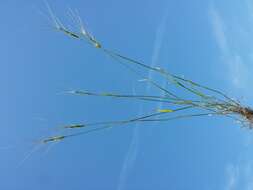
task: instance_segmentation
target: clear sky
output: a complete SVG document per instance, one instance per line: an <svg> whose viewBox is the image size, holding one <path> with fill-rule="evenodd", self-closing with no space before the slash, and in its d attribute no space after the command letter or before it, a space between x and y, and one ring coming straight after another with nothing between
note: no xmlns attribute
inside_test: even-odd
<svg viewBox="0 0 253 190"><path fill-rule="evenodd" d="M50 28L47 9L43 0L9 0L0 2L0 21L1 25L0 36L0 74L1 94L0 103L1 123L0 144L0 189L7 190L49 190L53 189L96 190L106 189L111 190L169 190L246 190L253 189L253 153L252 149L253 143L252 132L241 128L232 120L220 117L191 118L161 123L130 125L68 139L53 146L37 146L39 138L59 133L56 128L66 124L124 119L148 113L158 107L167 108L165 104L147 104L143 102L94 97L81 97L65 94L64 91L79 89L104 92L135 93L139 92L154 94L159 92L145 83L138 82L139 78L128 70L84 43L70 39ZM222 91L248 105L253 103L252 83L253 59L253 1L249 0L212 0L158 0L154 1L148 0L108 0L104 1L92 0L48 0L57 16L67 23L71 23L67 13L68 8L77 9L91 32L107 47L144 62L149 65L163 67L174 73ZM155 74L146 72L147 76L156 79Z"/></svg>

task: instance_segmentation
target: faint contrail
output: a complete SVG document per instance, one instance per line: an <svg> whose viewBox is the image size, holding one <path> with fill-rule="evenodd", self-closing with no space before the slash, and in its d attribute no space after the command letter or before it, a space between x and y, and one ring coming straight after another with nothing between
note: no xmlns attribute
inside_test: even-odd
<svg viewBox="0 0 253 190"><path fill-rule="evenodd" d="M137 156L139 145L139 131L138 124L136 124L133 133L132 139L130 143L128 152L127 153L121 170L119 179L118 190L123 190L126 184L126 181L129 173L133 167L134 164ZM151 64L150 64L153 68L157 64L157 60L158 60L160 50L162 46L164 35L166 29L166 25L168 17L168 12L166 11L158 28L157 28L154 45L153 53L151 59ZM141 104L139 107L138 115L142 115L143 111L143 107ZM153 77L152 72L149 71L148 75L148 79ZM147 85L145 91L148 92L150 91L150 87L151 86ZM158 108L162 105L159 103Z"/></svg>

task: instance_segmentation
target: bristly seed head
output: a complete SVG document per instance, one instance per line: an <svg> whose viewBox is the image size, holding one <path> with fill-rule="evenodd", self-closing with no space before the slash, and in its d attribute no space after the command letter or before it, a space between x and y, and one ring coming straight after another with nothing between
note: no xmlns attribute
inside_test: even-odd
<svg viewBox="0 0 253 190"><path fill-rule="evenodd" d="M53 136L55 137L50 137L42 141L44 143L54 142L63 140L65 137L66 136Z"/></svg>
<svg viewBox="0 0 253 190"><path fill-rule="evenodd" d="M63 127L66 128L72 129L75 128L81 128L86 126L83 124L76 124L74 125L70 125Z"/></svg>
<svg viewBox="0 0 253 190"><path fill-rule="evenodd" d="M97 42L94 44L96 48L101 48L101 45Z"/></svg>

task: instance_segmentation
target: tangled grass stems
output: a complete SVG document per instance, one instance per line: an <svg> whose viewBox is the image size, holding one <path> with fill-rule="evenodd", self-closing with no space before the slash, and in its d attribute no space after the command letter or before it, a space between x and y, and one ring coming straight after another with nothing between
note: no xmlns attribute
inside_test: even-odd
<svg viewBox="0 0 253 190"><path fill-rule="evenodd" d="M94 96L107 97L131 99L146 101L162 102L167 103L177 108L174 109L160 109L153 113L132 119L115 121L91 123L87 124L79 124L62 127L62 129L84 129L86 130L70 134L50 137L49 137L41 141L45 143L60 141L67 138L87 134L93 132L137 122L160 122L178 119L214 115L222 115L233 119L240 122L244 126L250 129L253 129L253 110L240 104L241 103L231 98L221 91L200 84L173 74L159 67L153 67L136 60L123 55L111 50L107 49L90 34L84 26L80 16L71 12L71 17L77 25L78 30L72 30L63 25L61 21L54 15L50 7L48 5L49 12L55 29L74 39L83 40L114 60L123 65L129 69L138 76L143 77L143 74L137 71L133 67L137 66L143 69L157 73L165 79L168 83L173 84L175 88L183 90L190 95L194 95L195 99L183 98L171 91L163 87L151 79L145 78L143 79L165 94L164 96L148 95L133 95L109 93L98 93L87 91L78 90L74 91L69 91L68 93L85 96ZM176 115L173 113L180 111L187 110L192 109L200 111L202 113L197 113ZM165 115L170 115L170 117L160 117Z"/></svg>

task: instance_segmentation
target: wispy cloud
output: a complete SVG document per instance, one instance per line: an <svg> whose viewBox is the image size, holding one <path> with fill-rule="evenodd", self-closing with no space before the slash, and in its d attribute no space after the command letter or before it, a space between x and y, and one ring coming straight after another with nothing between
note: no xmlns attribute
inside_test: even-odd
<svg viewBox="0 0 253 190"><path fill-rule="evenodd" d="M239 178L239 170L238 166L232 165L234 164L229 164L226 168L226 176L227 180L226 178L225 190L235 190L237 186Z"/></svg>
<svg viewBox="0 0 253 190"><path fill-rule="evenodd" d="M125 189L127 178L129 173L133 167L136 160L139 146L139 138L140 138L138 125L137 123L134 129L133 136L127 153L125 159L123 163L123 166L121 170L119 179L118 190L121 190ZM165 33L168 16L167 9L164 15L161 22L156 31L153 53L151 59L151 66L154 67L156 66L158 60L164 37L164 33ZM140 106L138 115L142 115L143 111L143 106ZM148 78L152 79L154 77L152 72L149 71L148 76ZM145 90L147 91L145 92L149 92L151 86L147 85ZM160 104L159 103L158 107L162 105Z"/></svg>
<svg viewBox="0 0 253 190"><path fill-rule="evenodd" d="M244 160L234 164L229 164L226 168L226 183L224 189L225 190L252 190L253 188L253 162L248 160L249 161Z"/></svg>
<svg viewBox="0 0 253 190"><path fill-rule="evenodd" d="M252 133L247 133L242 139L242 143L241 152L238 152L238 154L237 161L234 161L234 163L229 162L225 168L225 185L223 189L226 190L252 190L253 188L253 164L251 147L253 146L253 140Z"/></svg>
<svg viewBox="0 0 253 190"><path fill-rule="evenodd" d="M229 48L226 35L225 34L226 27L223 21L223 20L220 15L216 8L212 5L209 9L209 15L213 30L216 41L218 46L224 55L225 54L229 54Z"/></svg>
<svg viewBox="0 0 253 190"><path fill-rule="evenodd" d="M127 177L129 173L132 169L136 160L138 151L139 143L139 130L138 126L135 126L135 128L133 134L132 140L130 144L129 149L124 160L123 165L121 170L119 179L118 190L122 190L125 188Z"/></svg>
<svg viewBox="0 0 253 190"><path fill-rule="evenodd" d="M155 39L154 43L152 56L151 59L151 66L154 67L157 65L157 62L159 58L160 50L161 50L164 38L164 36L166 29L166 25L168 18L168 12L166 11L162 18L161 22L156 31ZM154 72L149 72L149 78L152 78L152 73Z"/></svg>
<svg viewBox="0 0 253 190"><path fill-rule="evenodd" d="M243 61L241 56L239 55L234 55L228 63L229 67L229 70L232 76L231 75L232 81L232 83L235 87L240 88L247 88L249 85L249 78L250 72L249 74L249 69L245 63Z"/></svg>
<svg viewBox="0 0 253 190"><path fill-rule="evenodd" d="M249 88L250 75L248 65L246 65L244 61L244 57L238 53L235 49L231 47L229 42L233 43L232 42L237 40L239 39L232 39L228 38L229 31L225 22L217 8L213 5L209 7L209 14L210 22L212 26L213 32L216 42L221 54L222 61L227 69L225 71L224 69L224 74L228 72L228 80L235 88L240 89L247 89L248 86ZM233 26L239 30L243 30L242 29L238 29L242 26Z"/></svg>

